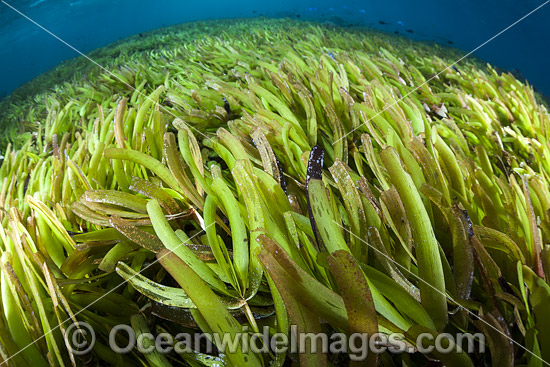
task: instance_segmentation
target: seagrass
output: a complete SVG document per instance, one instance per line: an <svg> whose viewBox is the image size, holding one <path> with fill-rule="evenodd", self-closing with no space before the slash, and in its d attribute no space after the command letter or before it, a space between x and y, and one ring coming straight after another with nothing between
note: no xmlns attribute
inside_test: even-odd
<svg viewBox="0 0 550 367"><path fill-rule="evenodd" d="M326 24L264 19L191 23L139 35L90 54L109 71L89 65L85 59L74 59L32 82L1 103L3 159L0 171L0 284L0 357L5 366L69 366L73 365L180 366L422 366L436 360L447 366L538 366L550 359L550 286L550 186L550 115L532 87L477 60L467 59L449 68L461 55L460 51L363 29L345 29ZM288 334L292 324L302 331L334 333L401 333L413 352L418 333L483 333L487 344L485 352L370 354L365 362L352 362L347 354L315 353L308 348L304 354L235 352L147 353L116 354L109 347L109 331L117 324L130 324L137 334L166 332L248 334L270 327L270 332ZM91 324L97 336L95 348L84 357L71 353L62 335L75 320Z"/></svg>

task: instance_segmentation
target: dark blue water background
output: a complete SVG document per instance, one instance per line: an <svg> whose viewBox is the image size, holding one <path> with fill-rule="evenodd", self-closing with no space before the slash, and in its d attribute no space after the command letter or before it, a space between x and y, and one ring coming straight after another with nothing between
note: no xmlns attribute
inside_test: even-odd
<svg viewBox="0 0 550 367"><path fill-rule="evenodd" d="M200 0L196 1L174 0L143 1L139 0L75 0L71 1L51 0L7 0L7 2L79 50L85 53L130 35L161 27L195 20L243 17L289 17L307 20L328 21L341 25L360 25L402 34L413 39L431 40L469 52L543 3L544 0L501 1L489 0L438 1L434 0L338 1L325 0L314 1L285 0L273 2ZM77 56L77 53L0 2L0 96L5 95L25 82L65 60ZM479 50L474 55L500 67L520 73L541 92L550 95L550 75L548 71L550 50L550 3Z"/></svg>

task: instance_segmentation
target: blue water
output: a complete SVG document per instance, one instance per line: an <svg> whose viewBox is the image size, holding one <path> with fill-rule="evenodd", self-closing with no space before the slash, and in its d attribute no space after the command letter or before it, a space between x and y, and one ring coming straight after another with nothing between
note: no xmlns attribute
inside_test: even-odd
<svg viewBox="0 0 550 367"><path fill-rule="evenodd" d="M541 0L504 1L488 0L438 1L434 0L340 1L323 0L317 1L282 0L274 2L201 0L197 1L165 0L151 1L129 0L74 0L70 1L52 0L6 0L9 4L80 51L85 53L130 35L161 27L195 20L243 17L289 17L307 20L329 21L341 25L360 25L402 34L413 39L431 40L469 52L545 2ZM1 2L0 3L0 96L6 95L22 84L67 59L77 56L76 52ZM476 56L525 78L539 91L550 96L550 76L548 72L550 40L550 3L537 11L474 53Z"/></svg>

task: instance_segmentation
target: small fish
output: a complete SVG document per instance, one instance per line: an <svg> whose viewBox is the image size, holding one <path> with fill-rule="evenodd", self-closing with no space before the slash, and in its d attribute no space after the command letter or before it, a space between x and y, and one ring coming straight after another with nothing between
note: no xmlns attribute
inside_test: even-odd
<svg viewBox="0 0 550 367"><path fill-rule="evenodd" d="M335 56L328 50L326 50L327 53L331 58L332 59L336 61Z"/></svg>
<svg viewBox="0 0 550 367"><path fill-rule="evenodd" d="M400 21L398 21L395 23L401 26L404 26L404 23L403 22L399 20Z"/></svg>
<svg viewBox="0 0 550 367"><path fill-rule="evenodd" d="M406 32L410 33L414 33L414 31L410 29L407 29Z"/></svg>
<svg viewBox="0 0 550 367"><path fill-rule="evenodd" d="M394 34L399 34L399 31L394 31Z"/></svg>
<svg viewBox="0 0 550 367"><path fill-rule="evenodd" d="M40 0L36 1L33 3L28 6L30 7L34 7L38 5L39 4L43 3L46 0Z"/></svg>
<svg viewBox="0 0 550 367"><path fill-rule="evenodd" d="M454 43L453 41L449 40L446 42L451 45L455 44Z"/></svg>
<svg viewBox="0 0 550 367"><path fill-rule="evenodd" d="M390 23L384 22L386 21L379 20L378 23L382 25L386 25Z"/></svg>
<svg viewBox="0 0 550 367"><path fill-rule="evenodd" d="M359 12L362 13L366 13L366 10L364 9L360 9Z"/></svg>
<svg viewBox="0 0 550 367"><path fill-rule="evenodd" d="M299 18L302 16L300 14L296 14L296 17Z"/></svg>

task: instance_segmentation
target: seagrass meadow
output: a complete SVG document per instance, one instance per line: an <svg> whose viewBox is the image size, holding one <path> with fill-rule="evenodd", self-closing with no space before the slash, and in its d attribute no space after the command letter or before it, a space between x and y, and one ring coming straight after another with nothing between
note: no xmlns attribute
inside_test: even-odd
<svg viewBox="0 0 550 367"><path fill-rule="evenodd" d="M191 23L138 35L90 54L105 70L83 58L72 60L29 83L0 104L3 161L0 170L0 293L0 362L2 366L443 366L544 366L550 359L550 114L530 86L477 60L467 59L450 68L461 52L368 30L339 28L328 24L263 19ZM310 342L303 353L234 351L225 354L220 345L212 351L161 352L116 354L109 346L109 332L118 324L130 325L138 336L145 333L244 333L241 344L268 325L270 333L289 334L292 324L300 331L318 333L402 333L407 353L369 353L365 361L356 361L347 353L322 353ZM420 333L438 334L478 333L476 347L468 354L448 341L449 352L420 353L415 341ZM65 331L76 321L88 323L95 330L95 346L88 354L73 353Z"/></svg>

